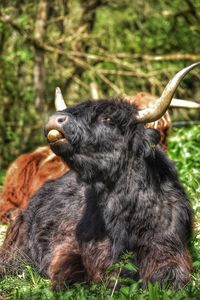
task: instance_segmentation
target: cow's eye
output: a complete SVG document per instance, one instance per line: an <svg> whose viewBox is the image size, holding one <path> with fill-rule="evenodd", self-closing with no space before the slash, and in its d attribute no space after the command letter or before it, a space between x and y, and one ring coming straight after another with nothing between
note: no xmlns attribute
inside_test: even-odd
<svg viewBox="0 0 200 300"><path fill-rule="evenodd" d="M103 122L109 122L107 123L111 122L111 118L107 117L105 117L104 119L103 117Z"/></svg>
<svg viewBox="0 0 200 300"><path fill-rule="evenodd" d="M113 123L112 122L111 118L107 117L99 117L99 122L107 124Z"/></svg>

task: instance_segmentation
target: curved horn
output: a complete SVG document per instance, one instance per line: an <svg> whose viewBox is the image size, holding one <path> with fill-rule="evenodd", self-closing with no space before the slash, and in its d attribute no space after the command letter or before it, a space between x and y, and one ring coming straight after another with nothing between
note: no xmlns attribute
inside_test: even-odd
<svg viewBox="0 0 200 300"><path fill-rule="evenodd" d="M55 92L55 105L56 111L58 111L66 109L67 107L66 105L60 89L59 87L56 87Z"/></svg>
<svg viewBox="0 0 200 300"><path fill-rule="evenodd" d="M136 119L140 122L153 122L157 120L165 113L169 106L172 98L180 82L185 76L187 73L191 71L195 67L200 65L200 61L185 68L177 73L167 85L164 90L160 98L156 101L154 105L139 111L137 116Z"/></svg>

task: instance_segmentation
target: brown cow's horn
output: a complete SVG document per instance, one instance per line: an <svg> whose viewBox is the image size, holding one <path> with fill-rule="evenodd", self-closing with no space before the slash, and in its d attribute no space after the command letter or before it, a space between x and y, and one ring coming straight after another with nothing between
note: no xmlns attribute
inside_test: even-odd
<svg viewBox="0 0 200 300"><path fill-rule="evenodd" d="M173 96L180 82L185 76L187 73L191 71L195 67L200 65L200 61L185 68L177 73L167 85L164 90L160 98L156 101L154 105L139 111L137 116L137 120L140 122L153 122L157 120L162 117L163 114L165 113L169 106Z"/></svg>
<svg viewBox="0 0 200 300"><path fill-rule="evenodd" d="M67 107L66 105L60 89L59 87L56 87L55 94L55 103L56 111L58 111L66 109Z"/></svg>

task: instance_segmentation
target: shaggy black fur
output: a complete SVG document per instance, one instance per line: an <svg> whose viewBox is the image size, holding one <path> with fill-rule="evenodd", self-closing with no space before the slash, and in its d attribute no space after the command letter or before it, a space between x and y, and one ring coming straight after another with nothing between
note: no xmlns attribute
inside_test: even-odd
<svg viewBox="0 0 200 300"><path fill-rule="evenodd" d="M139 276L143 279L144 285L149 281L170 284L175 288L183 287L190 280L191 260L187 248L187 244L191 234L191 209L183 188L180 183L173 163L169 161L165 154L154 146L159 139L155 131L144 128L144 125L136 122L137 109L123 100L100 100L95 102L86 102L57 113L50 119L45 131L55 128L62 132L65 139L50 144L53 151L62 157L72 170L58 180L47 182L33 197L28 207L20 216L16 223L19 232L23 229L23 236L19 234L19 238L15 235L15 243L9 243L5 241L1 256L1 271L6 268L6 263L11 260L6 257L5 252L13 254L16 244L20 245L20 252L27 256L42 274L51 278L54 290L62 288L65 282L73 282L86 280L93 281L100 281L105 273L106 268L114 262L118 262L123 252L127 250L134 252L134 262L138 268ZM12 229L7 235L7 240L12 238Z"/></svg>

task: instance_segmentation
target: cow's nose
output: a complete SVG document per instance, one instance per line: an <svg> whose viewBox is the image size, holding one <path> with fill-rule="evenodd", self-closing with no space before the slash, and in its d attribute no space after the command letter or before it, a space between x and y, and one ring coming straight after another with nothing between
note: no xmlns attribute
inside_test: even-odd
<svg viewBox="0 0 200 300"><path fill-rule="evenodd" d="M62 127L63 124L67 122L68 118L68 116L60 114L53 114L49 119L45 127L45 135L47 138L48 142L52 143L64 138Z"/></svg>
<svg viewBox="0 0 200 300"><path fill-rule="evenodd" d="M46 128L47 132L53 129L57 129L59 130L63 124L67 122L68 116L56 114L55 114L51 116L48 121L46 125Z"/></svg>
<svg viewBox="0 0 200 300"><path fill-rule="evenodd" d="M60 124L64 123L67 119L67 116L59 115L61 116L58 115L55 121Z"/></svg>

